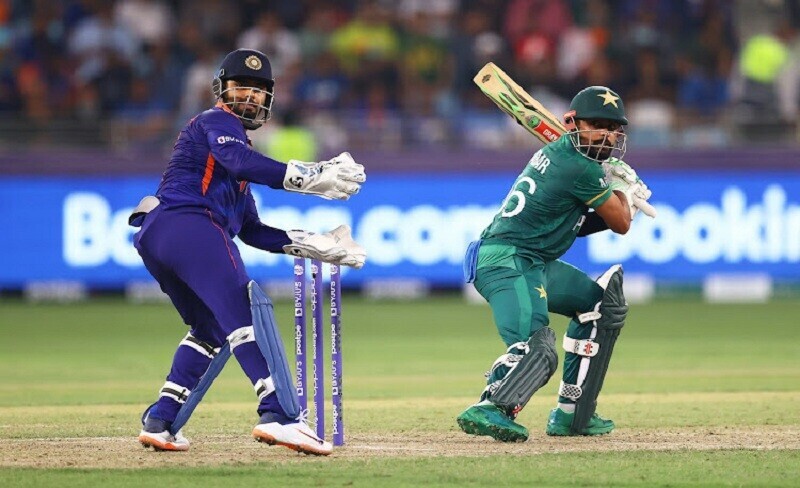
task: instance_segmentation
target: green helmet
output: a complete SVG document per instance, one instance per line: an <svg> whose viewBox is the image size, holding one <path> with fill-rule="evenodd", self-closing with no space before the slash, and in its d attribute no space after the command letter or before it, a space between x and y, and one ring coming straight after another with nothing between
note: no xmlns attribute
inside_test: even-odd
<svg viewBox="0 0 800 488"><path fill-rule="evenodd" d="M615 121L623 125L627 125L628 121L625 115L624 105L620 96L615 92L609 88L604 86L590 86L578 92L572 100L570 106L570 110L565 116L565 118L573 117L576 119L605 119Z"/></svg>
<svg viewBox="0 0 800 488"><path fill-rule="evenodd" d="M577 120L608 120L621 125L627 125L628 121L626 117L622 100L617 93L605 86L590 86L577 93L570 104L570 111L565 114L564 118L565 126L573 146L586 157L601 163L614 156L622 158L626 150L626 135L621 128L613 130L613 135L604 128L579 130ZM599 131L603 138L596 138ZM610 142L613 136L614 142Z"/></svg>

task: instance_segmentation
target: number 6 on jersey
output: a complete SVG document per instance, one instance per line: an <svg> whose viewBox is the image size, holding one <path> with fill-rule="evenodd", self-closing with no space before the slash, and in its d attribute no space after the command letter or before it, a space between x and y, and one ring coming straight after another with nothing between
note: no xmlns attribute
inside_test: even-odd
<svg viewBox="0 0 800 488"><path fill-rule="evenodd" d="M515 184L512 190L504 201L501 210L501 216L505 218L512 217L520 213L524 208L526 201L525 193L517 188L524 183L528 184L527 194L532 195L536 189L536 182L531 178L527 176L522 176ZM511 209L506 209L513 196L517 198L516 205Z"/></svg>

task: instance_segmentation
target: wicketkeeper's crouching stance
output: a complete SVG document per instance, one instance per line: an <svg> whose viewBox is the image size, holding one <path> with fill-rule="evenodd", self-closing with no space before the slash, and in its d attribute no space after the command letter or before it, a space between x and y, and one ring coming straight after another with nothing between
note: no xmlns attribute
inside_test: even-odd
<svg viewBox="0 0 800 488"><path fill-rule="evenodd" d="M182 130L155 197L145 197L131 216L130 223L141 228L134 236L134 244L147 268L169 297L190 330L177 347L171 369L155 403L142 416L143 427L138 439L145 447L173 451L188 451L189 443L180 430L230 355L234 355L253 385L259 400L257 411L261 418L252 433L258 440L310 454L330 455L332 445L318 438L306 422L307 412L301 410L269 299L249 277L233 238L237 236L246 244L269 252L284 253L357 268L363 267L367 253L350 236L350 228L344 225L325 233L280 230L261 223L249 183L342 201L357 193L365 179L364 168L347 153L319 163L277 162L251 149L245 131L257 129L269 118L274 86L268 57L255 50L237 50L227 55L212 83L218 105L194 117Z"/></svg>
<svg viewBox="0 0 800 488"><path fill-rule="evenodd" d="M557 408L551 411L546 434L561 436L605 434L614 429L614 423L595 413L597 401L617 338L624 324L628 308L622 290L623 273L621 265L612 266L596 282L576 268L558 259L567 251L577 237L608 229L623 234L628 231L634 214L640 210L654 218L655 210L647 202L651 192L627 164L611 155L623 156L625 147L622 126L627 124L622 99L607 87L594 86L581 90L572 101L570 112L565 116L567 133L535 154L515 182L499 212L478 240L469 246L465 263L465 276L491 305L496 326L508 349L493 364L479 402L467 408L456 420L465 433L490 436L501 441L526 441L528 429L514 421L531 397L556 373L558 361L555 334L549 326L548 311L572 318L562 343L566 352Z"/></svg>

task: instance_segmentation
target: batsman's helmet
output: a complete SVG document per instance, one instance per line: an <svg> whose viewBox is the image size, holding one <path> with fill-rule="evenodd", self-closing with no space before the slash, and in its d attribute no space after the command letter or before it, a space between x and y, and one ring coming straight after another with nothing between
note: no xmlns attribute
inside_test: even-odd
<svg viewBox="0 0 800 488"><path fill-rule="evenodd" d="M623 126L628 124L622 99L617 93L605 86L590 86L577 93L570 104L570 110L564 115L565 127L574 147L587 157L601 163L613 156L622 158L626 150L626 136L621 127L616 128L600 133L604 136L598 140L597 130L578 130L576 120L599 121L610 121Z"/></svg>
<svg viewBox="0 0 800 488"><path fill-rule="evenodd" d="M628 124L622 99L618 94L609 88L604 86L590 86L578 92L572 100L570 106L570 111L565 114L565 120L569 123L568 118L589 120L587 119L603 119L615 121L622 125Z"/></svg>
<svg viewBox="0 0 800 488"><path fill-rule="evenodd" d="M212 82L212 91L215 97L241 119L244 126L250 130L257 129L270 118L274 92L274 81L269 60L265 54L257 50L245 49L238 49L228 54L223 60ZM225 99L224 95L230 93L234 88L225 86L227 80L249 80L256 81L261 86L250 86L241 83L236 89L251 88L247 98L239 99ZM257 93L264 93L263 103L257 100Z"/></svg>

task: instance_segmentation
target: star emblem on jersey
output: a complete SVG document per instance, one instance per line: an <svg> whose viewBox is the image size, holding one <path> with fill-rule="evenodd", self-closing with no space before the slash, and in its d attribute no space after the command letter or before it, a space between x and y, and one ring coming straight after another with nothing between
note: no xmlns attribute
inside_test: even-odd
<svg viewBox="0 0 800 488"><path fill-rule="evenodd" d="M547 298L547 294L545 289L544 289L543 285L538 286L540 287L535 287L535 291L536 289L539 293L539 297L542 298Z"/></svg>
<svg viewBox="0 0 800 488"><path fill-rule="evenodd" d="M603 99L603 107L611 103L615 108L619 108L617 103L618 97L614 95L608 90L603 94L598 94L597 96Z"/></svg>
<svg viewBox="0 0 800 488"><path fill-rule="evenodd" d="M257 71L261 69L262 67L262 63L260 59L256 56L254 55L250 55L252 56L248 56L245 60L245 65L249 68Z"/></svg>

